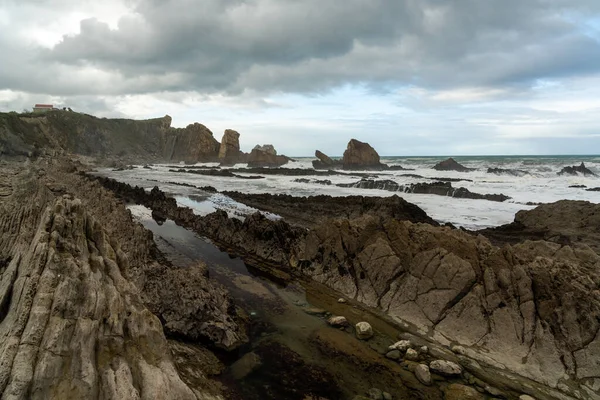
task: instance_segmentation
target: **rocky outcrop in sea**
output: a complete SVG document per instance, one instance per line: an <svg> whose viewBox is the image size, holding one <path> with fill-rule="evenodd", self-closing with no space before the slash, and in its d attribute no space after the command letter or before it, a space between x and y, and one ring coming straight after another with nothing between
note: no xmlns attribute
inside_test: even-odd
<svg viewBox="0 0 600 400"><path fill-rule="evenodd" d="M596 174L592 171L587 168L583 162L578 166L570 166L564 167L561 171L556 174L561 175L576 175L581 174L585 176L596 176Z"/></svg>
<svg viewBox="0 0 600 400"><path fill-rule="evenodd" d="M473 169L465 167L452 158L449 158L436 164L433 168L434 169L440 171L450 171L467 172L473 170Z"/></svg>
<svg viewBox="0 0 600 400"><path fill-rule="evenodd" d="M380 157L373 147L366 143L351 138L343 155L343 168L347 170L379 170L386 169L388 166L380 162Z"/></svg>

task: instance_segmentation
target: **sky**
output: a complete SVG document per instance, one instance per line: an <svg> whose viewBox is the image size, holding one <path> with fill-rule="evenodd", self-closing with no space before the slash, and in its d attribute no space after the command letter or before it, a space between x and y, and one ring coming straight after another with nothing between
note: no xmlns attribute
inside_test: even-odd
<svg viewBox="0 0 600 400"><path fill-rule="evenodd" d="M600 0L133 0L0 0L0 111L31 109L34 103L50 103L103 117L146 119L170 115L178 128L197 121L210 128L219 141L225 128L240 131L242 150L248 151L256 144L272 143L280 153L295 156L311 156L317 148L331 155L341 155L351 137L368 142L382 155L600 154Z"/></svg>

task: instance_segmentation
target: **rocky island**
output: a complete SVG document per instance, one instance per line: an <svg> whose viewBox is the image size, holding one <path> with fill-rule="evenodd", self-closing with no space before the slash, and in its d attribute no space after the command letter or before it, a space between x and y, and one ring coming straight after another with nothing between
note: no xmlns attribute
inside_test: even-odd
<svg viewBox="0 0 600 400"><path fill-rule="evenodd" d="M352 139L340 163L318 152L320 171L280 167L290 161L269 145L255 147L248 155L239 150L239 133L227 129L220 144L203 124L172 129L170 117L144 121L100 119L82 114L57 111L44 114L0 114L0 379L1 398L22 399L354 399L600 399L600 252L597 228L600 205L585 201L560 201L517 212L512 223L475 231L439 222L400 195L426 196L501 205L509 196L480 194L440 179L422 184L423 175L385 177L390 169L369 144ZM352 195L293 196L288 194L225 191L198 183L227 181L228 188L257 175L283 179L296 188L315 184L311 177L345 180L319 186L357 191ZM201 212L189 205L211 196L238 202L245 207ZM218 167L168 165L176 162L193 163L218 162L225 166L246 162L250 168L222 169ZM113 179L102 166L136 164ZM444 162L437 170L473 171L453 161ZM124 178L144 178L146 188L129 184ZM392 192L389 196L361 196L369 190ZM186 190L186 204L182 196L161 188ZM305 182L293 182L289 175L307 177ZM151 173L159 168L172 182Z"/></svg>

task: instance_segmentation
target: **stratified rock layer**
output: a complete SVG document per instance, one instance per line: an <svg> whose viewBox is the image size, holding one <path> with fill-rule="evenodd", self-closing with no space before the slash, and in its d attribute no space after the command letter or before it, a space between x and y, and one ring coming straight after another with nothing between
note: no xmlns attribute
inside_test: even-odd
<svg viewBox="0 0 600 400"><path fill-rule="evenodd" d="M77 398L130 399L195 399L197 395L180 379L172 362L160 322L144 305L135 286L123 277L122 271L128 269L128 259L120 249L113 244L100 223L85 212L80 201L66 197L53 200L43 188L35 193L31 200L21 199L28 207L2 208L0 225L4 233L0 241L0 254L9 262L3 267L0 293L3 309L0 325L0 391L3 399L73 399Z"/></svg>
<svg viewBox="0 0 600 400"><path fill-rule="evenodd" d="M238 346L245 340L245 333L237 323L231 302L223 290L208 282L205 267L177 268L158 261L151 234L133 221L129 212L98 184L79 176L69 163L39 161L33 165L6 168L0 164L1 175L9 177L10 194L0 197L0 386L3 399L221 399L209 384L201 364L194 364L196 378L182 380L171 358L170 349L163 332L162 319L167 332L181 338L212 340L215 345L227 348Z"/></svg>
<svg viewBox="0 0 600 400"><path fill-rule="evenodd" d="M176 202L155 189L150 193L105 179L104 184L140 201L221 244L230 244L243 257L249 256L261 264L303 274L338 291L346 297L380 309L400 323L410 323L419 333L445 345L456 344L463 346L457 359L464 368L503 377L504 387L532 394L539 398L578 398L598 399L597 390L600 385L600 257L587 243L593 241L596 210L568 201L538 207L533 215L521 214L517 217L524 223L537 214L543 227L544 214L560 216L562 211L574 207L581 212L579 236L571 242L528 241L496 248L486 237L460 230L369 215L351 219L343 218L326 221L308 230L296 228L282 221L273 221L255 214L242 222L229 219L223 211L205 217L195 216L190 209L177 207ZM524 383L510 373L530 379Z"/></svg>

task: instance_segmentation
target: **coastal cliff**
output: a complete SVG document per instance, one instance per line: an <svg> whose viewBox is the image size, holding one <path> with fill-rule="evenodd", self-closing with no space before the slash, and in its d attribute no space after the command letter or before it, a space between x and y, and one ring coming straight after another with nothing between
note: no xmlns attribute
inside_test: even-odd
<svg viewBox="0 0 600 400"><path fill-rule="evenodd" d="M30 155L70 153L108 159L121 159L128 162L139 161L183 161L191 163L218 161L220 144L207 127L199 123L191 124L184 128L171 128L172 119L168 115L161 118L142 120L98 118L90 115L65 111L54 111L42 114L0 113L0 154L8 156L26 156Z"/></svg>

